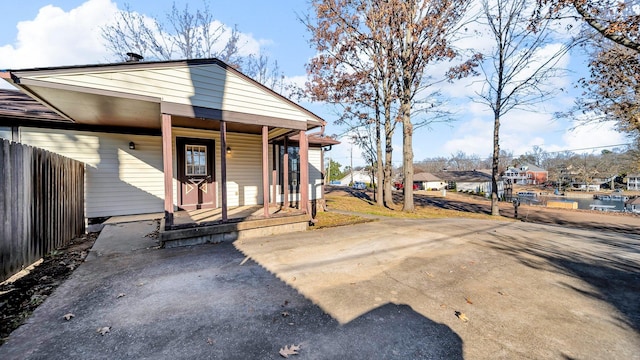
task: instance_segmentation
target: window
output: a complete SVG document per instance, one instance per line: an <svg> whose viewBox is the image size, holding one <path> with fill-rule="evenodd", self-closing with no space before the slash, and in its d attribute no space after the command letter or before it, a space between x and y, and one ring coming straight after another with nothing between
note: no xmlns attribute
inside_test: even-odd
<svg viewBox="0 0 640 360"><path fill-rule="evenodd" d="M185 175L190 176L203 175L207 175L207 146L203 145L185 145Z"/></svg>
<svg viewBox="0 0 640 360"><path fill-rule="evenodd" d="M288 146L287 150L289 158L288 167L288 178L289 184L292 188L293 191L298 184L300 179L300 168L299 147L295 146ZM283 172L282 174L284 168L283 164L284 154L284 146L280 146L280 177L282 182L283 176Z"/></svg>

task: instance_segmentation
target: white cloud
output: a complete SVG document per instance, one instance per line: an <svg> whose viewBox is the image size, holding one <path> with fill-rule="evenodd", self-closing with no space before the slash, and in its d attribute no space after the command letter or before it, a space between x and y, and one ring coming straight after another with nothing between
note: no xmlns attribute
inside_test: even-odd
<svg viewBox="0 0 640 360"><path fill-rule="evenodd" d="M34 20L18 22L17 27L18 32L16 44L8 44L0 47L0 68L24 68L93 63L103 61L107 57L108 53L102 42L100 34L100 27L105 25L113 16L117 10L117 5L109 0L89 0L80 6L67 12L50 4L41 8Z"/></svg>
<svg viewBox="0 0 640 360"><path fill-rule="evenodd" d="M26 68L92 64L110 62L114 57L108 50L101 35L101 28L115 21L118 8L116 2L109 0L88 0L81 5L67 12L59 7L48 5L41 8L32 20L19 22L16 27L17 33L15 42L10 44L0 44L0 69L22 69ZM244 56L252 54L259 55L262 44L269 44L270 40L256 39L250 34L240 33L239 44L239 53ZM222 27L224 32L220 40L222 45L229 38L232 28L216 20L210 25L214 28ZM0 88L14 88L10 84L4 81L0 81ZM150 17L143 15L146 21L153 21Z"/></svg>
<svg viewBox="0 0 640 360"><path fill-rule="evenodd" d="M624 134L617 132L614 127L615 122L587 123L586 124L575 122L575 127L565 133L562 137L567 150L584 149L589 149L582 151L577 151L578 153L585 152L590 152L592 148L611 145L615 145L627 143L628 141Z"/></svg>

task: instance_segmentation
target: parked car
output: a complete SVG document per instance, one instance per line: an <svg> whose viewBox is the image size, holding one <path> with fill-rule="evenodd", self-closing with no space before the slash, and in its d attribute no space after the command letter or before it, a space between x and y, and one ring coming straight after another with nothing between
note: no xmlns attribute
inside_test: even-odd
<svg viewBox="0 0 640 360"><path fill-rule="evenodd" d="M404 184L400 182L396 182L394 185L395 189L398 190L402 190L404 188ZM413 185L413 190L419 190L420 188L419 184L415 183Z"/></svg>
<svg viewBox="0 0 640 360"><path fill-rule="evenodd" d="M355 181L352 186L353 188L358 190L362 190L366 189L366 184L363 182L359 181Z"/></svg>

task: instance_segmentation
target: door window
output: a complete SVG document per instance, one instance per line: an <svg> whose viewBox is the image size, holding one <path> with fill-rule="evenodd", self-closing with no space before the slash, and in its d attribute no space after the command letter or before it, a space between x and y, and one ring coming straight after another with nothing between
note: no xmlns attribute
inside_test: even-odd
<svg viewBox="0 0 640 360"><path fill-rule="evenodd" d="M206 175L207 173L207 146L203 145L190 145L186 144L185 147L185 175L189 176Z"/></svg>

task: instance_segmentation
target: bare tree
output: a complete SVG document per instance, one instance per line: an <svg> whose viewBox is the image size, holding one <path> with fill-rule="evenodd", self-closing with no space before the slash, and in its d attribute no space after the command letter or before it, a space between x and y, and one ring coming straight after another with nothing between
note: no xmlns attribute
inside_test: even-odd
<svg viewBox="0 0 640 360"><path fill-rule="evenodd" d="M358 103L372 109L373 116L356 117L366 123L372 119L378 127L384 125L385 150L384 187L384 197L390 199L391 140L396 121L402 124L403 134L403 176L405 183L410 184L413 178L413 156L412 141L417 112L428 113L433 109L420 103L431 95L426 89L431 83L425 75L428 67L441 61L454 59L458 54L450 44L470 1L464 0L404 1L396 0L382 1L316 0L312 2L315 9L315 22L306 20L313 37L312 42L321 53L311 61L309 71L312 76L311 91L317 98L332 99L336 102ZM412 186L405 186L403 211L414 210ZM383 138L376 133L377 140Z"/></svg>
<svg viewBox="0 0 640 360"><path fill-rule="evenodd" d="M493 215L499 215L498 199L498 187L500 144L500 127L502 117L515 108L527 109L548 99L557 89L544 84L560 74L562 70L557 67L558 62L570 49L570 44L559 44L552 36L554 21L548 18L541 18L532 24L531 20L536 10L528 0L483 0L484 20L495 43L491 53L485 56L486 61L481 66L484 77L484 85L478 100L491 108L494 116L491 207ZM557 48L553 50L552 43L556 44ZM540 53L546 49L545 55Z"/></svg>
<svg viewBox="0 0 640 360"><path fill-rule="evenodd" d="M292 92L291 86L284 83L282 74L276 61L271 62L268 56L261 54L257 55L241 56L240 32L236 26L228 28L216 21L208 2L203 0L203 8L192 10L187 3L183 9L178 9L175 2L163 21L157 18L149 18L131 9L130 5L126 4L123 10L119 11L114 23L102 28L102 36L108 49L117 57L124 59L126 53L133 52L148 60L160 60L210 58L217 58L235 67L239 68L249 76L266 86L280 93Z"/></svg>
<svg viewBox="0 0 640 360"><path fill-rule="evenodd" d="M361 127L367 128L374 127L373 136L369 139L375 149L375 161L378 174L384 174L382 186L378 186L376 190L378 205L392 204L390 170L392 154L391 140L395 127L392 115L392 105L395 95L392 88L394 84L395 69L387 56L392 50L385 34L388 27L385 23L387 14L378 8L383 3L366 1L317 0L312 2L315 13L303 20L312 35L311 42L320 53L309 61L307 68L310 78L307 89L313 100L329 102L341 109L338 123L347 125L351 132L358 133ZM385 155L383 163L382 148L383 135L380 127L384 122Z"/></svg>
<svg viewBox="0 0 640 360"><path fill-rule="evenodd" d="M178 58L188 59L217 57L224 61L232 63L237 60L239 35L237 28L227 29L221 24L217 25L206 1L202 10L197 8L195 12L190 10L187 3L182 11L178 9L174 3L171 9L166 15L166 23L156 18L149 18L131 9L130 5L126 4L124 10L119 11L115 23L102 27L102 36L107 46L115 56L122 57L128 52L134 52L148 59L167 60ZM226 41L222 46L221 41Z"/></svg>
<svg viewBox="0 0 640 360"><path fill-rule="evenodd" d="M627 133L635 139L638 151L640 147L640 110L638 106L638 94L640 78L640 16L638 12L639 0L537 0L539 10L536 16L561 18L572 17L584 21L583 34L592 40L587 43L591 60L589 64L590 78L579 80L584 89L583 96L577 100L577 109L561 115L573 116L577 110L588 112L589 116L585 121L606 121L615 120L619 131Z"/></svg>

